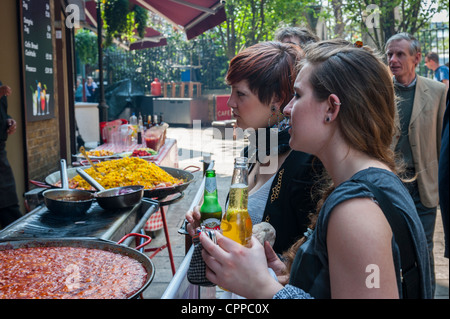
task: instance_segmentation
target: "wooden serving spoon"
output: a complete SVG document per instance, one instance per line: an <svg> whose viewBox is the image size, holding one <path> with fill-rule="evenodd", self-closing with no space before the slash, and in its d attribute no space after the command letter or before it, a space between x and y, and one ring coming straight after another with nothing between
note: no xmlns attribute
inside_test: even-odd
<svg viewBox="0 0 450 319"><path fill-rule="evenodd" d="M103 176L106 174L104 173L99 171L94 164L87 154L86 150L85 150L84 146L81 146L79 150L88 161L92 167L93 167L95 171Z"/></svg>

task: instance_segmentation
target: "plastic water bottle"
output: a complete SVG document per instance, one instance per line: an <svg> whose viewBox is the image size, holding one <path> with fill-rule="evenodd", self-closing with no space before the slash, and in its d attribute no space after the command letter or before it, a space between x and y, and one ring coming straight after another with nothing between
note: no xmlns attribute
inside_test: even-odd
<svg viewBox="0 0 450 319"><path fill-rule="evenodd" d="M133 112L130 118L130 124L134 126L137 126L138 124L137 118L134 112Z"/></svg>
<svg viewBox="0 0 450 319"><path fill-rule="evenodd" d="M136 141L138 128L138 121L136 116L134 112L133 112L130 118L130 125L131 125L133 129L132 138L133 141Z"/></svg>

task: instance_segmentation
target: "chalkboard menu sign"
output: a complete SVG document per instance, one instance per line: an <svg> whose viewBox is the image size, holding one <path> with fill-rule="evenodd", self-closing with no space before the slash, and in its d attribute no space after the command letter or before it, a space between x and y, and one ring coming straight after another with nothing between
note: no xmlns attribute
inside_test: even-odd
<svg viewBox="0 0 450 319"><path fill-rule="evenodd" d="M54 103L53 72L53 56L51 18L51 13L49 0L21 0L22 4L22 16L24 76L27 121L37 121L52 118L54 117Z"/></svg>

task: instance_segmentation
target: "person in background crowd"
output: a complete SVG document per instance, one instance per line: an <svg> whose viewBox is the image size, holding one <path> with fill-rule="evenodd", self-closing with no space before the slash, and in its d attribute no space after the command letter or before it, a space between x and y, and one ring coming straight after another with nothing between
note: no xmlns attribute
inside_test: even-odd
<svg viewBox="0 0 450 319"><path fill-rule="evenodd" d="M309 29L305 27L287 27L278 29L275 33L275 40L281 42L285 43L289 43L297 45L303 50L307 44L313 43L319 41L319 38Z"/></svg>
<svg viewBox="0 0 450 319"><path fill-rule="evenodd" d="M449 190L449 123L449 93L447 90L447 101L446 110L444 114L442 135L441 138L441 148L439 162L439 192L441 215L442 220L443 224L445 245L444 256L445 257L449 258L449 242L448 244L449 236L449 196L448 198Z"/></svg>
<svg viewBox="0 0 450 319"><path fill-rule="evenodd" d="M434 79L445 84L448 89L449 86L449 70L448 66L444 65L439 65L439 58L438 54L433 52L429 52L425 57L425 65L426 65L428 69L432 70L434 73Z"/></svg>
<svg viewBox="0 0 450 319"><path fill-rule="evenodd" d="M323 189L323 197L318 206L319 212L305 238L297 242L286 255L287 267L265 243L264 248L253 236L251 248L245 247L217 233L217 245L204 235L199 236L203 247L202 255L207 266L206 277L223 288L249 298L399 298L402 293L399 247L389 224L374 195L364 182L368 181L379 187L398 209L398 213L405 215L414 242L418 265L420 286L417 290L422 298L431 298L429 259L423 228L417 214L411 197L396 173L395 155L391 147L392 138L395 132L395 115L396 111L394 87L388 71L382 60L367 48L358 48L350 44L344 46L341 41L329 40L307 46L305 59L300 62L301 68L294 85L294 97L283 111L291 120L291 148L317 155L331 179L330 184ZM278 275L283 275L290 268L288 285L278 281L269 273L268 266ZM370 266L377 269L376 289L370 279Z"/></svg>
<svg viewBox="0 0 450 319"><path fill-rule="evenodd" d="M90 76L89 76L85 84L86 92L87 102L95 102L95 92L97 88L97 84L94 82L92 77Z"/></svg>
<svg viewBox="0 0 450 319"><path fill-rule="evenodd" d="M82 102L83 96L83 86L80 78L78 78L76 79L75 94L75 102Z"/></svg>
<svg viewBox="0 0 450 319"><path fill-rule="evenodd" d="M0 81L0 177L0 229L5 227L22 216L19 208L14 177L12 170L7 158L6 145L6 141L9 135L14 134L17 128L17 122L7 114L7 98L12 92L11 88Z"/></svg>
<svg viewBox="0 0 450 319"><path fill-rule="evenodd" d="M415 202L416 208L423 225L427 239L430 256L431 272L434 286L434 272L433 239L437 209L439 201L438 188L438 166L441 141L442 124L446 100L446 88L444 84L425 78L416 74L415 69L422 57L420 44L416 38L406 33L399 33L388 39L385 48L389 67L393 75L393 80L396 94L399 98L398 106L399 132L393 139L393 146L403 162L406 167L408 177L412 177L417 175L417 179L412 182L405 184Z"/></svg>
<svg viewBox="0 0 450 319"><path fill-rule="evenodd" d="M301 57L300 47L274 41L258 43L242 51L231 60L226 80L231 87L231 94L227 104L231 108L238 128L253 132L249 138L250 146L244 149L243 156L248 158L250 164L248 180L249 184L248 209L253 225L264 221L269 223L276 229L275 251L280 254L290 247L305 232L309 222L308 215L314 212L315 205L312 199L311 190L321 174L321 165L318 160L314 162L310 154L290 150L289 141L288 123L282 112L293 95L293 84L297 73L296 65ZM191 236L195 235L195 230L199 225L200 215L197 209L187 213L186 218L189 222L188 229ZM278 145L271 145L269 134L277 133ZM265 151L260 149L260 139L264 139ZM272 168L268 169L269 164Z"/></svg>

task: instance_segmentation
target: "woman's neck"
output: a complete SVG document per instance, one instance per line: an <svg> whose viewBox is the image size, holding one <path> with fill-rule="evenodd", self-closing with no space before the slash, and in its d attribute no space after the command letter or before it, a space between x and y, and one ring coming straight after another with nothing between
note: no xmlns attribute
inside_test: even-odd
<svg viewBox="0 0 450 319"><path fill-rule="evenodd" d="M371 157L364 153L351 148L346 144L339 146L335 144L322 154L318 156L333 181L334 185L337 186L351 178L355 174L360 171L371 167L375 167L390 170L388 166L378 160Z"/></svg>

